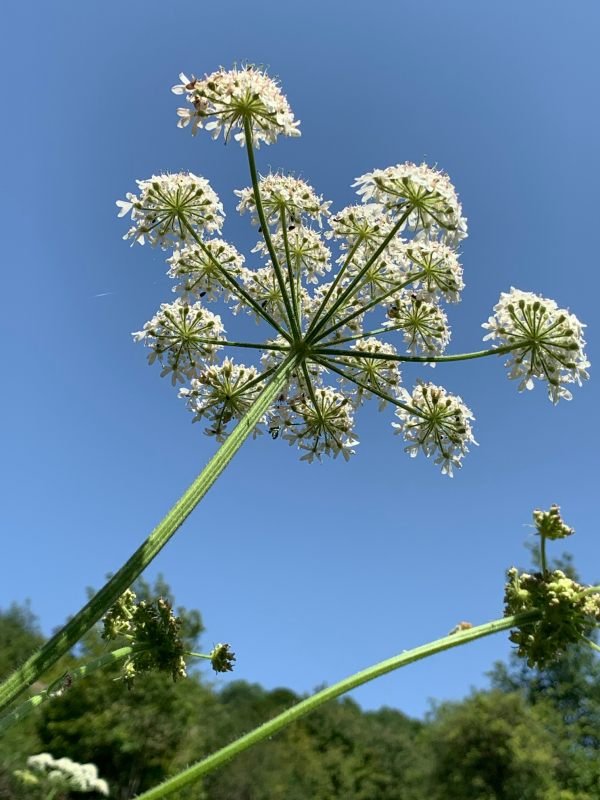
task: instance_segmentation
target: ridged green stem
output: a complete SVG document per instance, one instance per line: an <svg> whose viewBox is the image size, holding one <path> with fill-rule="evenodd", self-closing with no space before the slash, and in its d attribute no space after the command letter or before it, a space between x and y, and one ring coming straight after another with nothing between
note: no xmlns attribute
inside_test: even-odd
<svg viewBox="0 0 600 800"><path fill-rule="evenodd" d="M290 354L281 364L251 407L196 479L139 548L91 600L0 686L0 710L6 708L18 694L32 684L78 641L102 616L143 571L166 544L204 496L263 416L284 385L291 369L296 365L297 357Z"/></svg>
<svg viewBox="0 0 600 800"><path fill-rule="evenodd" d="M485 350L462 354L439 356L430 355L426 356L405 356L394 354L380 353L358 350L338 349L326 347L315 347L313 351L315 355L327 355L349 357L359 359L370 358L395 362L425 363L436 362L451 362L469 360L481 358L489 356L502 355L517 349L523 346L513 344Z"/></svg>
<svg viewBox="0 0 600 800"><path fill-rule="evenodd" d="M125 646L105 654L84 665L74 668L41 692L31 697L0 718L0 733L6 730L16 723L22 720L47 700L53 697L63 686L67 691L76 682L97 670L114 663L136 652L148 649L146 645L136 645L132 646Z"/></svg>
<svg viewBox="0 0 600 800"><path fill-rule="evenodd" d="M175 776L138 796L136 800L158 800L179 790L220 766L250 747L280 731L301 717L315 710L322 705L380 676L427 657L492 634L534 621L538 618L539 612L536 610L500 619L466 630L455 633L405 652L369 667L301 701L272 719Z"/></svg>

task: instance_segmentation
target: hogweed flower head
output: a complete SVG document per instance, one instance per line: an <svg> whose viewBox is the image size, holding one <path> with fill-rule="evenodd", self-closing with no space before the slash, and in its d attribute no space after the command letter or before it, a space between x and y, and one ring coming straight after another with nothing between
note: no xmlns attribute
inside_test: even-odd
<svg viewBox="0 0 600 800"><path fill-rule="evenodd" d="M314 220L321 224L321 218L329 214L330 201L324 201L307 182L294 176L277 173L270 173L259 180L259 190L266 219L269 224L281 226L282 213L286 215L287 225L295 225L310 220ZM250 211L253 224L259 224L259 218L257 213L256 200L253 186L234 191L240 199L237 208L240 213Z"/></svg>
<svg viewBox="0 0 600 800"><path fill-rule="evenodd" d="M210 654L211 663L213 670L217 673L231 671L233 670L233 663L236 659L235 654L231 650L230 645L226 643L218 643L213 649Z"/></svg>
<svg viewBox="0 0 600 800"><path fill-rule="evenodd" d="M568 645L579 641L590 629L600 622L600 596L596 594L585 594L585 587L568 577L560 570L532 574L518 571L515 566L507 571L507 583L505 589L505 612L507 616L533 610L540 611L540 618L533 623L529 622L511 632L510 639L518 646L517 651L520 656L526 659L529 666L542 668L562 655Z"/></svg>
<svg viewBox="0 0 600 800"><path fill-rule="evenodd" d="M203 126L216 140L222 131L226 142L235 130L232 137L243 146L246 142L244 122L249 121L253 140L257 147L263 142L267 144L274 143L279 135L300 136L299 121L295 120L291 109L276 80L268 75L263 68L252 65L246 65L239 69L226 70L222 68L200 79L180 74L181 83L172 88L173 93L185 96L190 107L177 109L179 118L178 127L185 127L191 123L193 136Z"/></svg>
<svg viewBox="0 0 600 800"><path fill-rule="evenodd" d="M57 791L80 793L94 792L109 797L109 787L107 781L98 777L98 770L95 764L91 763L81 764L65 757L55 759L50 753L41 753L28 757L26 770L17 770L13 773L23 785L30 786L36 785L47 790L51 789L53 794Z"/></svg>
<svg viewBox="0 0 600 800"><path fill-rule="evenodd" d="M360 201L331 214L330 203L304 179L278 171L259 176L253 146L274 142L279 135L298 135L298 125L277 83L261 68L251 66L217 71L200 79L183 76L173 91L186 97L189 107L179 110L179 126L203 127L226 140L232 136L246 146L251 186L236 191L239 213L248 212L263 237L248 260L219 236L224 215L221 203L205 179L185 173L155 177L139 182L140 192L119 203L122 216L130 212L134 225L125 237L173 248L168 263L178 301L163 306L135 337L149 346L149 361L158 360L173 383L184 383L179 393L196 420L206 422L205 433L222 442L237 421L261 403L247 429L255 434L267 430L273 439L284 439L298 446L305 461L355 452L354 413L366 400L375 397L381 409L391 405L396 409L395 431L403 434L411 456L422 450L450 476L474 442L471 412L461 399L420 379L413 391L402 388L400 362L422 362L425 370L438 361L452 361L510 351L511 374L529 387L536 376L549 380L552 398L569 395L564 386L587 377L580 323L553 303L523 292L504 296L487 326L496 345L485 352L443 356L451 336L445 304L458 302L465 282L456 246L466 235L466 221L456 192L447 174L424 164L403 163L366 173L355 181ZM213 301L227 305L234 315L247 311L266 332L259 342L226 340L220 317L205 309ZM229 357L216 364L222 348L241 348L258 354L253 365ZM270 409L265 399L275 381Z"/></svg>
<svg viewBox="0 0 600 800"><path fill-rule="evenodd" d="M482 327L490 331L483 340L494 339L498 347L509 345L513 348L505 366L510 367L509 378L520 380L519 390L533 389L535 379L547 381L549 397L555 405L560 398L571 399L572 395L567 387L574 383L580 385L589 377L587 371L589 363L584 352L583 326L575 316L565 309L560 309L555 302L535 294L511 288L510 292L501 294L500 300L494 308L494 313Z"/></svg>
<svg viewBox="0 0 600 800"><path fill-rule="evenodd" d="M171 374L173 384L193 378L206 363L213 360L220 346L217 342L223 338L224 329L219 316L206 309L198 302L191 305L180 298L170 304L162 304L158 313L144 326L143 330L133 334L135 341L144 341L150 351L148 358L149 364L158 359L163 367L162 376Z"/></svg>
<svg viewBox="0 0 600 800"><path fill-rule="evenodd" d="M222 204L207 180L190 173L178 173L153 176L147 180L138 181L139 195L128 193L126 201L117 201L120 217L130 214L134 224L124 237L143 244L147 239L152 246L160 245L163 249L190 239L189 227L199 233L211 233L221 230L224 214Z"/></svg>
<svg viewBox="0 0 600 800"><path fill-rule="evenodd" d="M460 397L449 394L442 388L429 383L419 382L411 395L405 390L401 390L400 395L409 408L396 408L396 415L401 422L394 424L396 432L403 435L408 444L405 450L414 458L420 450L428 457L434 456L435 463L441 465L442 472L451 476L454 467L460 468L462 459L467 452L470 443L476 444L469 421L473 419L473 415Z"/></svg>
<svg viewBox="0 0 600 800"><path fill-rule="evenodd" d="M152 602L141 601L137 603L135 592L128 590L107 613L103 619L104 628L102 638L110 641L125 636L137 647L124 664L122 672L127 685L131 686L136 676L143 672L154 671L168 672L174 681L186 677L186 666L184 658L184 646L180 634L182 619L174 615L171 604L162 597Z"/></svg>
<svg viewBox="0 0 600 800"><path fill-rule="evenodd" d="M553 540L565 538L574 534L574 529L567 525L563 520L560 514L560 507L554 503L547 512L539 509L534 510L533 515L535 526L539 535L547 539Z"/></svg>
<svg viewBox="0 0 600 800"><path fill-rule="evenodd" d="M418 165L408 162L383 169L378 169L357 178L354 185L359 187L358 191L365 202L374 202L396 217L408 212L407 226L416 231L421 231L433 236L440 235L451 242L455 242L466 236L467 227L466 220L462 215L462 208L455 190L447 175L424 164Z"/></svg>

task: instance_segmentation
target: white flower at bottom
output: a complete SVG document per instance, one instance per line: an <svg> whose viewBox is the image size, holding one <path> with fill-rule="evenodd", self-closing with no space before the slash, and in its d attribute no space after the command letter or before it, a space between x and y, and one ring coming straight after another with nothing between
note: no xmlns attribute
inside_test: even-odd
<svg viewBox="0 0 600 800"><path fill-rule="evenodd" d="M399 399L412 409L396 408L396 415L401 422L392 424L398 434L403 434L408 446L404 449L414 458L421 449L427 457L435 456L434 462L441 465L442 473L453 477L453 467L461 467L461 459L468 451L468 443L476 444L469 421L474 418L469 408L465 405L460 397L449 394L444 388L419 381L411 394L405 390L400 390Z"/></svg>
<svg viewBox="0 0 600 800"><path fill-rule="evenodd" d="M162 304L157 314L144 326L143 330L133 334L135 341L144 341L151 351L148 356L148 362L153 363L157 358L163 367L161 377L171 373L172 383L193 377L206 361L211 361L221 346L208 340L221 340L224 329L220 317L205 309L199 302L191 305L178 298L173 304Z"/></svg>
<svg viewBox="0 0 600 800"><path fill-rule="evenodd" d="M587 369L590 365L584 352L583 324L567 310L558 308L555 302L530 292L524 292L511 287L510 293L502 293L499 301L494 308L494 315L481 326L490 331L484 338L497 340L497 346L514 345L516 349L510 353L506 366L510 366L509 379L520 379L519 390L532 389L534 385L533 378L547 381L550 400L556 404L560 398L571 399L572 394L565 386L576 383L580 386L588 376Z"/></svg>
<svg viewBox="0 0 600 800"><path fill-rule="evenodd" d="M215 436L218 441L223 441L227 434L226 427L231 420L241 418L251 406L261 390L261 383L255 380L260 374L254 366L246 366L242 364L235 364L227 357L222 364L209 366L192 381L190 389L184 388L180 390L179 396L186 399L189 410L195 414L193 422L205 419L209 422L209 427L204 430L209 435Z"/></svg>
<svg viewBox="0 0 600 800"><path fill-rule="evenodd" d="M297 444L299 448L306 451L301 460L312 462L316 457L319 461L323 455L336 457L341 453L346 461L355 452L352 448L358 444L358 440L354 438L352 405L349 399L342 394L329 387L318 387L314 389L315 403L306 393L289 402L289 410L287 414L280 412L280 421L285 430L283 437L292 444Z"/></svg>

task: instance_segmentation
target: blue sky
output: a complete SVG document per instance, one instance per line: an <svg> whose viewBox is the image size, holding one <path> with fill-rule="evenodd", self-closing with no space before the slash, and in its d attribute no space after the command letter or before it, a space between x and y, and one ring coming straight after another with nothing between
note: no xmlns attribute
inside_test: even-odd
<svg viewBox="0 0 600 800"><path fill-rule="evenodd" d="M29 597L46 633L81 606L87 586L96 586L132 552L213 454L215 442L203 436L167 381L145 363L145 352L130 337L171 295L160 251L126 245L114 202L153 172L188 169L209 179L227 208L224 236L248 253L257 231L236 214L233 190L248 184L244 150L176 129L177 98L169 92L180 71L199 74L243 59L268 65L281 80L303 135L259 150L259 169L286 168L312 182L338 208L353 201L352 179L366 171L408 160L436 164L449 173L460 194L471 233L461 249L467 287L462 304L449 309L454 334L449 353L481 349L481 327L501 293L513 286L553 298L587 324L588 354L593 364L597 347L598 247L593 243L598 224L598 58L594 55L600 12L597 2L408 2L305 1L300 7L262 0L249 4L142 0L96 4L64 2L7 4L1 144L5 189L2 194L4 387L2 393L2 606ZM146 573L163 572L180 603L201 609L207 628L204 642L230 641L238 655L236 677L305 692L393 654L447 633L460 619L479 623L501 615L504 569L529 558L523 548L532 508L558 502L578 535L568 543L585 581L599 580L596 501L600 439L593 421L600 396L595 376L568 402L553 408L543 386L520 396L497 358L404 372L407 385L423 374L461 395L474 412L477 441L455 480L446 479L426 458L409 459L391 428L392 412L378 413L374 402L359 414L360 447L353 461L306 465L286 444L265 438L247 443L198 509ZM510 651L506 636L500 635L392 674L354 693L368 709L390 704L412 714L424 714L430 698L460 698L473 686L485 685L484 671Z"/></svg>

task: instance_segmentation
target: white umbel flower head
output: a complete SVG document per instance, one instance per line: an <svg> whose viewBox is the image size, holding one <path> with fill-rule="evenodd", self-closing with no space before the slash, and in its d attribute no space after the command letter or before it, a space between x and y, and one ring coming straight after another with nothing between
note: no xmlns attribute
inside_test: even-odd
<svg viewBox="0 0 600 800"><path fill-rule="evenodd" d="M268 144L274 143L279 135L300 136L299 121L296 121L286 98L275 79L267 75L266 71L259 67L248 65L239 69L226 70L220 69L200 79L180 74L181 83L171 88L175 94L185 95L190 107L178 109L178 127L185 127L191 123L193 136L203 126L216 140L223 131L226 142L234 131L234 139L243 146L245 142L244 121L249 120L253 142L258 148L261 142Z"/></svg>
<svg viewBox="0 0 600 800"><path fill-rule="evenodd" d="M281 228L273 235L272 242L280 264L287 267L288 251L291 270L293 275L306 277L307 282L317 284L320 277L331 270L331 254L329 249L322 240L318 232L302 226L295 226L290 230L286 231L287 247ZM252 251L268 257L268 248L262 239Z"/></svg>
<svg viewBox="0 0 600 800"><path fill-rule="evenodd" d="M374 337L368 337L354 343L350 349L356 353L364 353L364 357L358 358L353 357L339 358L344 364L344 371L350 375L363 385L357 385L345 379L340 382L344 385L345 390L355 390L355 405L359 405L373 395L369 387L391 396L395 397L399 389L401 377L399 365L394 362L372 356L375 354L396 355L397 351L393 345L381 341ZM387 404L386 400L379 396L379 410L383 410Z"/></svg>
<svg viewBox="0 0 600 800"><path fill-rule="evenodd" d="M258 380L260 373L255 367L236 364L231 359L225 358L221 365L211 365L201 372L190 384L191 388L180 389L179 396L186 399L189 410L194 413L193 423L205 419L210 425L204 430L208 435L215 436L218 442L226 438L228 424L234 419L240 419L250 407L260 392L261 385Z"/></svg>
<svg viewBox="0 0 600 800"><path fill-rule="evenodd" d="M409 162L382 169L377 169L356 179L354 186L358 186L358 193L366 203L376 203L397 218L409 210L408 227L414 230L427 232L434 236L441 235L452 242L457 241L466 236L466 219L462 217L462 209L454 187L445 173L433 169L424 164L418 166Z"/></svg>
<svg viewBox="0 0 600 800"><path fill-rule="evenodd" d="M451 303L460 302L460 293L464 287L462 268L455 251L441 242L434 240L417 240L409 243L404 248L406 257L409 261L411 274L422 273L422 277L412 283L413 287L426 293L433 299L443 299Z"/></svg>
<svg viewBox="0 0 600 800"><path fill-rule="evenodd" d="M387 313L389 320L384 323L384 327L401 330L410 353L414 355L429 356L436 356L442 354L450 339L450 331L445 312L436 304L409 292L402 292L390 299Z"/></svg>
<svg viewBox="0 0 600 800"><path fill-rule="evenodd" d="M144 244L146 238L153 247L158 244L164 249L175 246L190 239L190 232L188 226L200 236L204 233L212 233L221 229L224 213L221 202L207 180L191 173L168 173L137 182L139 189L139 196L128 192L126 201L117 201L116 205L120 208L119 217L123 217L130 213L134 224L123 238Z"/></svg>
<svg viewBox="0 0 600 800"><path fill-rule="evenodd" d="M224 329L220 317L207 310L198 302L191 305L179 298L174 303L162 304L157 314L144 326L143 330L133 334L135 341L143 341L150 350L148 362L159 361L163 367L161 377L171 373L172 383L184 382L186 378L193 378L206 362L212 361L220 346L212 340L218 340L223 338Z"/></svg>
<svg viewBox="0 0 600 800"><path fill-rule="evenodd" d="M390 218L382 209L380 205L373 203L367 203L360 205L352 205L345 208L331 216L328 221L331 229L326 234L327 238L341 239L341 249L346 250L362 245L366 249L373 250L381 244L393 226L393 222Z"/></svg>
<svg viewBox="0 0 600 800"><path fill-rule="evenodd" d="M96 792L105 796L109 796L109 789L108 784L105 780L98 777L98 770L95 764L90 763L82 764L65 757L56 759L46 752L28 758L27 766L39 775L43 775L50 785L57 789L79 793Z"/></svg>
<svg viewBox="0 0 600 800"><path fill-rule="evenodd" d="M219 265L231 276L239 277L244 264L244 257L231 244L219 239L206 240L203 247L195 243L190 243L182 248L176 249L167 262L170 266L168 276L182 281L172 288L184 298L205 298L209 301L221 298L230 299L229 284Z"/></svg>
<svg viewBox="0 0 600 800"><path fill-rule="evenodd" d="M259 179L259 189L266 218L269 224L280 225L282 212L284 211L287 225L299 224L306 218L315 219L321 226L321 217L329 214L330 201L324 201L307 182L295 177L278 173L271 173ZM250 211L253 224L259 224L253 187L248 187L234 192L241 199L236 209L241 213Z"/></svg>
<svg viewBox="0 0 600 800"><path fill-rule="evenodd" d="M315 402L304 393L289 403L289 414L281 416L281 424L285 431L283 437L291 444L297 444L300 449L306 451L301 460L312 462L315 458L320 461L323 455L336 457L341 454L346 461L355 452L352 448L358 444L358 440L354 437L353 428L354 422L351 402L345 395L329 387L316 387L314 391Z"/></svg>
<svg viewBox="0 0 600 800"><path fill-rule="evenodd" d="M453 477L453 467L461 468L461 460L467 452L469 443L477 444L474 438L469 420L473 420L473 415L460 397L449 394L444 388L428 383L418 382L411 394L404 389L400 390L400 399L407 404L407 408L397 408L395 414L401 422L392 424L398 434L403 434L405 440L408 444L405 450L414 458L420 450L428 457L434 456L435 463L441 465L442 473Z"/></svg>
<svg viewBox="0 0 600 800"><path fill-rule="evenodd" d="M509 368L509 379L520 379L519 390L533 389L535 378L547 381L550 400L556 404L560 398L571 399L572 395L567 387L574 383L580 385L588 376L587 369L590 365L584 351L583 324L566 309L560 309L554 301L535 294L512 288L509 293L502 293L499 301L494 308L494 313L482 327L490 331L483 340L493 339L498 347L515 346L506 363Z"/></svg>

